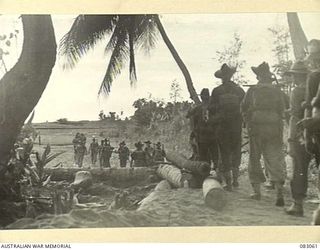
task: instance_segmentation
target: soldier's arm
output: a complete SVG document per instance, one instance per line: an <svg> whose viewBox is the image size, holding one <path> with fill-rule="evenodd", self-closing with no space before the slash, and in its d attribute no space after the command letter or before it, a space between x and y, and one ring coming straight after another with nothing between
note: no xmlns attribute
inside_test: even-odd
<svg viewBox="0 0 320 250"><path fill-rule="evenodd" d="M285 105L286 107L285 102L284 94L279 88L278 92L278 96L279 94L277 109L278 107L278 113L282 116L280 117L284 117Z"/></svg>
<svg viewBox="0 0 320 250"><path fill-rule="evenodd" d="M291 94L290 99L290 118L289 122L288 141L289 143L294 142L296 142L297 128L297 123L300 119L299 118L299 114L301 109L300 105L300 101L297 98L297 89L294 89Z"/></svg>
<svg viewBox="0 0 320 250"><path fill-rule="evenodd" d="M312 96L314 96L311 101L311 106L319 108L320 106L320 72L314 72L310 77L310 82L312 83L314 90L315 95Z"/></svg>
<svg viewBox="0 0 320 250"><path fill-rule="evenodd" d="M307 80L306 89L305 101L304 105L305 111L305 117L311 117L312 113L311 114L312 108L311 103L313 99L316 95L318 90L318 86L319 82L317 82L317 78L318 72L312 72L314 73L310 73Z"/></svg>

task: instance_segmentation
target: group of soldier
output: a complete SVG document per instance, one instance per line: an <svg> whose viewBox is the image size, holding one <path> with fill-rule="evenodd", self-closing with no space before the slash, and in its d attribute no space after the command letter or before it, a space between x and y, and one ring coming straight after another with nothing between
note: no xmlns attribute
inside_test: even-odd
<svg viewBox="0 0 320 250"><path fill-rule="evenodd" d="M100 145L95 137L93 137L88 150L87 151L86 144L86 138L84 134L77 133L73 139L74 153L74 157L75 165L81 168L83 164L84 154L90 154L91 163L94 167L99 159L99 168L111 168L110 160L113 153L118 154L121 168L125 168L130 158L130 150L126 145L125 141L120 142L119 146L117 150L111 144L109 139L107 138L101 140ZM149 141L145 141L145 145L140 141L134 144L136 148L131 154L130 167L144 167L153 165L156 162L164 162L165 152L163 146L160 142L156 143L152 148L152 142L148 140Z"/></svg>
<svg viewBox="0 0 320 250"><path fill-rule="evenodd" d="M190 136L190 141L194 152L192 158L196 160L212 162L220 181L225 183L225 188L228 192L239 186L238 178L241 159L242 129L246 128L249 140L249 155L248 172L253 191L250 197L256 200L261 200L261 184L265 182L267 173L276 190L276 206L285 206L283 192L286 175L286 168L283 138L285 114L290 114L287 150L292 159L293 175L290 185L294 203L285 210L288 215L303 216L303 200L306 196L308 181L308 167L312 157L318 158L319 150L319 125L312 116L311 109L320 105L320 90L319 86L320 78L320 40L310 40L308 48L309 56L300 61L294 62L291 68L285 74L292 78L295 87L291 93L289 103L275 76L270 70L268 63L264 62L258 66L251 68L258 81L256 85L252 85L246 92L237 84L231 80L237 69L224 64L214 75L221 80L222 84L212 90L211 97L207 87L200 92L201 103L191 110L187 116L190 120L192 125L192 132ZM260 162L262 155L264 162L264 172ZM313 126L313 130L305 128Z"/></svg>
<svg viewBox="0 0 320 250"><path fill-rule="evenodd" d="M155 164L160 163L165 161L165 157L166 155L163 144L159 142L154 145L154 147L151 146L153 142L147 141L145 141L145 148L141 141L140 141L136 143L135 144L136 149L132 152L131 157L130 166L132 167L136 167L151 166Z"/></svg>

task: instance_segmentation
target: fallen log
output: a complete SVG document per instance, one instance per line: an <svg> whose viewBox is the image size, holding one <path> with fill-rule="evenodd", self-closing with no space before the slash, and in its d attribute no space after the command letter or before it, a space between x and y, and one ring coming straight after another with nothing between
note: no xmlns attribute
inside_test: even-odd
<svg viewBox="0 0 320 250"><path fill-rule="evenodd" d="M205 177L209 176L211 168L210 169L210 164L207 162L198 161L194 161L190 160L183 156L177 153L172 151L168 151L167 153L166 151L166 159L171 162L177 167L181 169L185 169L190 171L193 174L198 176Z"/></svg>
<svg viewBox="0 0 320 250"><path fill-rule="evenodd" d="M210 176L211 177L206 178L203 183L203 192L205 204L210 207L214 209L219 211L223 209L223 208L226 204L227 200L226 198L226 194L221 185L216 179Z"/></svg>
<svg viewBox="0 0 320 250"><path fill-rule="evenodd" d="M51 176L51 181L68 181L72 182L74 179L77 172L84 170L90 172L94 181L100 181L113 180L117 181L140 180L146 180L150 175L155 174L155 169L145 167L129 168L103 168L105 169L95 168L91 169L85 168L65 168L59 167L61 168L44 168L44 173Z"/></svg>
<svg viewBox="0 0 320 250"><path fill-rule="evenodd" d="M187 184L188 187L193 188L201 188L203 180L203 178L197 178L191 174L180 169L172 165L166 164L160 164L156 172L159 177L166 180L170 183L172 187L177 188L181 188L183 187Z"/></svg>
<svg viewBox="0 0 320 250"><path fill-rule="evenodd" d="M194 179L192 175L187 173L182 173L180 169L172 165L164 164L166 165L160 164L156 172L159 177L166 180L170 183L172 187L179 188L183 187L185 183L186 180L187 182L189 187L193 187L193 185Z"/></svg>
<svg viewBox="0 0 320 250"><path fill-rule="evenodd" d="M158 183L153 192L152 191L149 195L139 202L140 205L138 209L137 209L138 211L145 210L150 207L159 196L159 193L172 189L170 183L166 180L162 180L162 181Z"/></svg>

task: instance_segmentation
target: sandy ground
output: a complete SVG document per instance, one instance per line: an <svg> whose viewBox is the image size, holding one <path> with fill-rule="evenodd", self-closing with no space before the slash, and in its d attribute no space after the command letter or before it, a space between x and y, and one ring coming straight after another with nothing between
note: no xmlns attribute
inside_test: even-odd
<svg viewBox="0 0 320 250"><path fill-rule="evenodd" d="M97 228L106 227L137 227L160 226L250 226L283 225L310 225L313 210L319 205L307 201L317 199L317 190L315 187L314 180L310 182L310 188L308 192L308 197L304 207L305 211L305 217L294 217L284 214L284 208L275 206L275 191L262 188L263 196L261 201L250 200L249 196L251 192L251 188L246 171L244 171L240 179L240 187L232 192L226 193L228 202L225 208L221 211L216 211L208 207L204 203L203 195L201 189L174 189L167 191L158 192L154 201L142 211L110 210L108 208L112 200L112 196L108 197L103 197L103 202L107 205L97 208L74 208L70 213L57 216L46 214L41 215L35 219L24 218L17 221L7 227L8 229L29 228L76 228L80 227L85 228L93 227ZM73 165L73 150L72 145L64 145L62 146L52 146L52 151L57 152L65 150L66 152L50 163L49 166L61 162L64 168ZM286 206L291 205L291 196L289 186L289 180L286 184L285 197ZM119 164L118 156L114 154L111 160L112 167L117 167ZM89 154L84 158L84 166L90 165ZM241 166L245 170L247 157L243 157ZM67 138L61 135L61 141L70 141L71 136ZM35 145L35 149L42 151L43 146ZM120 139L112 140L112 144L116 145ZM129 141L129 147L132 148L132 146Z"/></svg>
<svg viewBox="0 0 320 250"><path fill-rule="evenodd" d="M216 211L206 206L204 202L201 189L175 189L159 192L156 199L142 211L110 210L106 207L96 208L78 208L74 209L68 214L56 216L50 215L42 215L35 219L21 219L7 227L11 229L18 228L49 228L108 227L134 227L157 226L253 226L262 225L260 226L274 225L310 225L311 218L313 210L317 207L317 204L307 202L305 205L305 217L293 217L285 214L282 208L275 206L275 195L274 191L267 191L263 188L263 197L261 201L252 200L248 197L251 191L247 175L243 174L240 180L240 188L231 192L227 193L228 202L225 208L221 211ZM286 186L286 205L290 204L291 200L288 186ZM309 199L316 198L315 195L310 195Z"/></svg>

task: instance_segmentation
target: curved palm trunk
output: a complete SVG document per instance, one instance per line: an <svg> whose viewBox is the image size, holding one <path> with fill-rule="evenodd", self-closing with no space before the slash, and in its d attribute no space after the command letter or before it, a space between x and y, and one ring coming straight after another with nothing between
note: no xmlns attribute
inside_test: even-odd
<svg viewBox="0 0 320 250"><path fill-rule="evenodd" d="M287 13L287 17L290 33L294 51L294 55L296 59L296 60L304 58L306 54L305 51L308 41L306 36L303 30L299 20L298 14L296 12L292 13Z"/></svg>
<svg viewBox="0 0 320 250"><path fill-rule="evenodd" d="M0 161L0 165L6 164L10 151L24 122L39 100L47 84L56 60L56 43L52 21L50 15L22 15L24 38L21 56L16 64L0 81Z"/></svg>
<svg viewBox="0 0 320 250"><path fill-rule="evenodd" d="M160 33L164 41L171 53L183 74L186 81L187 87L190 94L190 98L197 104L200 104L200 100L194 87L193 84L190 74L186 66L180 57L173 45L168 37L162 24L159 18L159 16L156 16L155 19Z"/></svg>

